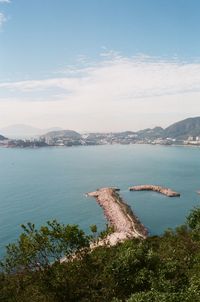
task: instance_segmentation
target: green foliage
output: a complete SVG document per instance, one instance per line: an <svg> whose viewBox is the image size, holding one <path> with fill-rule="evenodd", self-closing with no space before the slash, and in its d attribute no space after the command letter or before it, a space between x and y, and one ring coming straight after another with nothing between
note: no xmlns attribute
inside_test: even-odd
<svg viewBox="0 0 200 302"><path fill-rule="evenodd" d="M130 299L126 300L128 302L196 302L200 301L199 298L200 297L199 295L195 295L192 293L188 292L168 293L157 292L153 290L153 291L137 293L133 295L132 295Z"/></svg>
<svg viewBox="0 0 200 302"><path fill-rule="evenodd" d="M55 221L49 222L38 230L30 223L23 227L23 232L16 244L8 245L6 257L2 262L2 272L0 276L0 302L64 302L125 302L200 302L200 241L197 235L200 223L199 209L196 208L188 217L186 225L180 226L175 230L168 229L162 236L155 236L142 240L135 239L126 241L115 246L102 246L93 250L89 250L89 244L94 241L98 233L95 225L91 226L92 236L87 236L77 226L63 225ZM106 231L100 235L105 236L113 230L107 227ZM67 261L60 263L60 259L65 255Z"/></svg>
<svg viewBox="0 0 200 302"><path fill-rule="evenodd" d="M34 224L28 223L26 226L22 224L23 233L21 234L17 243L10 244L6 247L7 253L5 258L1 265L4 271L11 273L15 273L27 271L32 270L40 270L45 268L49 266L56 261L59 262L62 257L69 257L74 254L89 246L89 237L85 235L83 231L79 229L77 225L64 225L59 223L55 220L51 221L48 221L46 226L42 226L39 230L36 229Z"/></svg>
<svg viewBox="0 0 200 302"><path fill-rule="evenodd" d="M95 225L91 225L90 228L91 232L95 234L97 233L97 226Z"/></svg>
<svg viewBox="0 0 200 302"><path fill-rule="evenodd" d="M132 241L128 241L122 245L118 249L118 255L112 262L110 266L110 270L112 273L115 280L116 286L117 284L116 291L120 290L117 296L124 296L129 295L133 292L142 291L151 287L151 278L156 275L157 265L159 261L158 257L150 247L148 247L148 242L139 242L136 240Z"/></svg>
<svg viewBox="0 0 200 302"><path fill-rule="evenodd" d="M193 209L187 218L187 222L190 228L193 230L197 229L200 230L200 207L197 207Z"/></svg>
<svg viewBox="0 0 200 302"><path fill-rule="evenodd" d="M105 230L101 231L99 234L99 238L103 239L108 236L108 235L113 233L114 231L114 227L107 224L106 223L106 227Z"/></svg>

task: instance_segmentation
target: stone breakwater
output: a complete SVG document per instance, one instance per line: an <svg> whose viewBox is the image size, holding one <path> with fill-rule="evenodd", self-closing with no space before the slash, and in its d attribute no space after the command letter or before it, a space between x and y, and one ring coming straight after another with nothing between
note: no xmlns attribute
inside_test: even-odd
<svg viewBox="0 0 200 302"><path fill-rule="evenodd" d="M132 238L137 238L144 239L148 236L148 232L144 225L143 225L132 211L130 207L124 202L118 193L119 190L115 188L101 188L94 192L88 193L87 192L87 196L94 197L97 201L99 205L103 208L104 214L108 221L110 225L114 228L114 232L108 235L103 241L98 243L98 245L109 244L114 245L121 241Z"/></svg>
<svg viewBox="0 0 200 302"><path fill-rule="evenodd" d="M133 186L128 189L131 191L143 191L145 190L150 191L154 191L165 195L169 197L180 197L180 193L174 191L169 188L167 188L155 185L140 185L136 186Z"/></svg>

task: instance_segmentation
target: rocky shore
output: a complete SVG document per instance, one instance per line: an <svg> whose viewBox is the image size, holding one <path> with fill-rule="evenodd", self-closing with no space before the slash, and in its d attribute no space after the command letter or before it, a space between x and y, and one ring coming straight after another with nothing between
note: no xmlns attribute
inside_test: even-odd
<svg viewBox="0 0 200 302"><path fill-rule="evenodd" d="M124 202L118 193L119 189L115 188L101 188L94 192L88 193L87 192L87 196L94 197L97 201L99 205L103 208L105 217L106 217L110 225L114 228L114 232L110 234L101 242L97 245L103 244L107 244L114 245L123 240L130 238L136 238L145 239L149 233L145 227L139 220L128 205Z"/></svg>
<svg viewBox="0 0 200 302"><path fill-rule="evenodd" d="M167 188L155 185L140 185L136 186L133 186L128 189L131 191L143 191L145 190L150 191L154 191L165 195L169 197L180 197L180 193L174 191L169 188Z"/></svg>

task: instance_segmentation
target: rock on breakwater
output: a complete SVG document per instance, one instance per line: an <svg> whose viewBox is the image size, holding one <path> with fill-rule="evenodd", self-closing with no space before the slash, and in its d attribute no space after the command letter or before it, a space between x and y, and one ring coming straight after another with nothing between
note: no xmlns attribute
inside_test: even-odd
<svg viewBox="0 0 200 302"><path fill-rule="evenodd" d="M104 211L104 215L105 215L110 224L114 228L114 232L108 235L104 240L103 244L107 244L114 245L118 242L122 241L129 238L135 238L146 239L148 232L144 225L138 219L131 209L122 199L117 191L120 189L114 188L101 188L94 192L87 193L88 196L96 198L98 204L102 207Z"/></svg>
<svg viewBox="0 0 200 302"><path fill-rule="evenodd" d="M140 185L136 186L133 186L128 189L131 191L143 191L145 190L150 191L154 191L165 195L169 197L180 197L180 193L174 191L169 188L162 187L157 185Z"/></svg>

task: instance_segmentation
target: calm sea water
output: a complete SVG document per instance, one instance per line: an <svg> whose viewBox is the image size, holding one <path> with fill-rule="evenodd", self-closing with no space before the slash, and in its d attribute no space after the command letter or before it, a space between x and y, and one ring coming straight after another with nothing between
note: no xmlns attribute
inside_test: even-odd
<svg viewBox="0 0 200 302"><path fill-rule="evenodd" d="M14 241L20 233L20 224L30 222L40 225L51 219L55 218L64 223L75 223L88 232L90 224L96 224L100 230L104 228L106 221L103 216L102 210L93 199L85 197L84 193L105 186L118 186L124 199L129 203L142 222L149 228L151 234L160 234L168 227L175 227L185 221L185 217L195 205L200 205L200 196L195 192L200 189L200 147L174 147L143 145L114 146L103 146L59 148L23 149L0 149L0 255L4 254L4 245ZM181 193L181 198L168 198L155 192L129 192L128 187L133 185L146 183L158 184L169 187Z"/></svg>

